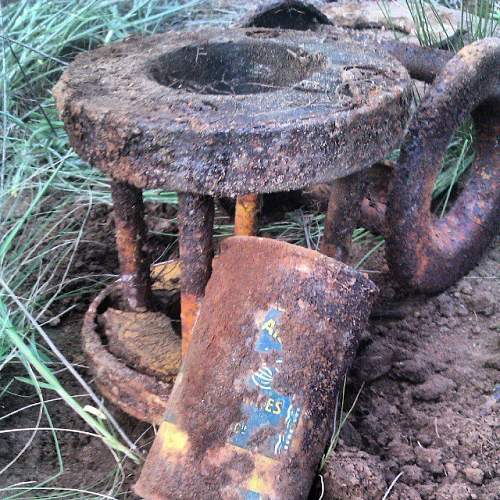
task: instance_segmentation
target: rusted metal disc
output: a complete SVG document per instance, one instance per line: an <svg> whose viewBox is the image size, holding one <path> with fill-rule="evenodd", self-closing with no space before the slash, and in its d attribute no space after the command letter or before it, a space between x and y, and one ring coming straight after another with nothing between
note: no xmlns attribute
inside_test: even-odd
<svg viewBox="0 0 500 500"><path fill-rule="evenodd" d="M247 28L184 33L168 33L146 38L135 38L79 55L66 71L53 91L72 144L81 156L118 180L129 182L141 188L166 188L179 191L232 196L240 194L289 190L335 179L365 168L391 151L401 138L408 116L411 80L402 65L381 50L364 45L323 38L309 32Z"/></svg>
<svg viewBox="0 0 500 500"><path fill-rule="evenodd" d="M426 293L438 292L453 284L474 266L498 231L500 222L500 148L498 142L500 131L500 39L489 38L465 47L446 65L421 103L412 120L401 151L401 157L395 170L386 213L388 230L387 255L391 270L403 286ZM439 219L431 213L432 190L441 166L441 161L454 131L472 113L476 136L475 144L476 155L469 179L447 215Z"/></svg>
<svg viewBox="0 0 500 500"><path fill-rule="evenodd" d="M140 420L158 424L162 421L167 401L179 368L181 346L180 339L171 338L165 346L165 338L170 333L164 322L169 319L160 313L140 313L134 318L135 313L119 311L112 307L118 305L121 292L120 285L116 283L106 288L94 299L85 316L81 334L83 350L87 358L97 386L102 394L123 411ZM171 292L177 290L180 267L176 260L152 267L153 290L156 295L164 291ZM152 338L156 325L159 333ZM143 328L143 323L147 323L149 328Z"/></svg>

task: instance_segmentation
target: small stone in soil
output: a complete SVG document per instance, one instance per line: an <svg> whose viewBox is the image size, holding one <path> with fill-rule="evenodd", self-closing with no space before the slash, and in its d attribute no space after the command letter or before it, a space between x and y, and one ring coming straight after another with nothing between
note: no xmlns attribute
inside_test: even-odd
<svg viewBox="0 0 500 500"><path fill-rule="evenodd" d="M434 374L426 382L414 389L413 394L414 399L425 401L436 401L443 395L449 391L456 388L456 384L454 381L439 374Z"/></svg>
<svg viewBox="0 0 500 500"><path fill-rule="evenodd" d="M476 290L474 293L466 298L466 301L471 311L486 316L491 316L495 313L497 305L497 301L495 297L491 291L487 290Z"/></svg>
<svg viewBox="0 0 500 500"><path fill-rule="evenodd" d="M481 469L473 467L466 467L464 470L465 477L466 477L468 481L472 483L477 485L481 485L483 482L484 477L484 473Z"/></svg>
<svg viewBox="0 0 500 500"><path fill-rule="evenodd" d="M417 465L426 471L435 474L443 474L444 472L441 456L441 450L433 448L423 448L418 445L415 449L416 459Z"/></svg>

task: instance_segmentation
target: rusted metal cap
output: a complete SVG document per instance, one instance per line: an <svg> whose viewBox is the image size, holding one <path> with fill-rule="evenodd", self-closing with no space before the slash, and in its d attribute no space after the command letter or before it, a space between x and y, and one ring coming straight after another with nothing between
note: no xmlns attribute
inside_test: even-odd
<svg viewBox="0 0 500 500"><path fill-rule="evenodd" d="M398 42L392 39L385 39L384 32L379 31L376 35L368 29L360 29L336 26L331 21L320 9L324 5L298 0L277 0L262 3L239 21L238 26L260 28L274 28L298 30L304 31L309 30L317 32L318 36L322 37L360 42L367 44L373 48L378 46L402 63L408 70L412 78L430 83L453 55L449 51L419 46L412 43Z"/></svg>
<svg viewBox="0 0 500 500"><path fill-rule="evenodd" d="M398 62L379 50L358 44L324 39L308 32L248 28L187 33L167 33L147 38L135 38L79 55L63 75L53 91L73 147L82 157L117 180L129 182L141 188L166 188L179 191L231 196L240 194L289 190L335 179L367 167L387 154L400 140L408 117L410 96L410 80L407 72Z"/></svg>

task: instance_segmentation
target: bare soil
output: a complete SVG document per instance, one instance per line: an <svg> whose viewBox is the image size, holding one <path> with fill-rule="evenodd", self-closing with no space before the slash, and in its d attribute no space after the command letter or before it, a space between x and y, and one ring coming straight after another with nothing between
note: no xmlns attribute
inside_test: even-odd
<svg viewBox="0 0 500 500"><path fill-rule="evenodd" d="M500 499L499 421L500 379L500 281L499 277L500 247L498 241L473 271L445 293L433 298L404 297L387 282L382 283L382 298L364 336L348 379L347 408L361 387L361 394L351 416L341 432L341 440L322 475L325 488L323 499L381 499L392 482L397 480L388 498L404 500L423 499L433 500ZM59 429L56 434L64 464L64 471L58 478L46 485L106 492L117 468L115 461L105 446L95 437ZM103 207L93 212L75 270L76 275L91 271L102 275L117 271L110 212ZM45 480L59 471L52 432L39 430L27 450L0 478L0 489L20 482ZM91 296L77 303L78 308L58 325L48 330L70 361L76 364L81 374L90 378L80 348L79 335L82 316ZM39 401L31 387L17 379L8 389L9 393L0 400L0 415ZM85 424L62 401L47 402L54 428L89 431ZM0 469L9 463L29 441L31 431L0 433ZM154 434L150 427L116 411L118 421L143 450L148 450ZM0 430L32 428L36 426L40 406L34 406L0 422ZM121 498L136 498L129 490L140 468L127 460L124 466ZM149 225L161 230L170 217L157 207L149 208ZM170 242L169 237L154 236L151 242L152 251L157 257ZM62 373L62 380L70 393L79 395L83 392L68 374ZM376 271L385 267L380 253L365 266ZM12 376L24 374L26 370L13 366L2 382L2 387ZM42 414L39 427L50 427L46 415ZM46 400L56 397L53 392L42 390ZM34 493L21 493L20 498L34 497Z"/></svg>

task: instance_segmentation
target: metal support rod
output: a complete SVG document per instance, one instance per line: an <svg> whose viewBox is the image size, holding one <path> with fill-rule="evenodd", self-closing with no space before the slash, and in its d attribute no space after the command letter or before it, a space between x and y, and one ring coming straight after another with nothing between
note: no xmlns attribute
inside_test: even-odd
<svg viewBox="0 0 500 500"><path fill-rule="evenodd" d="M179 202L178 218L179 230L179 249L181 265L181 315L182 337L182 356L186 354L191 338L193 328L198 316L206 285L211 274L213 253L212 239L214 215L214 202L212 197L188 193L179 193Z"/></svg>
<svg viewBox="0 0 500 500"><path fill-rule="evenodd" d="M141 190L124 182L111 182L111 189L114 211L114 216L116 235L116 242L120 266L120 274L123 297L127 308L137 312L145 311L151 307L151 290L149 261L143 247L146 239L146 227L144 217L144 208Z"/></svg>
<svg viewBox="0 0 500 500"><path fill-rule="evenodd" d="M257 231L257 222L260 198L258 194L247 194L238 196L236 202L235 215L234 234L240 236L255 236Z"/></svg>
<svg viewBox="0 0 500 500"><path fill-rule="evenodd" d="M349 176L335 180L332 184L327 213L325 220L324 232L320 250L324 254L345 263L348 261L350 253L352 240L352 234L359 219L361 202L363 197L365 184L364 177L360 171Z"/></svg>

